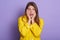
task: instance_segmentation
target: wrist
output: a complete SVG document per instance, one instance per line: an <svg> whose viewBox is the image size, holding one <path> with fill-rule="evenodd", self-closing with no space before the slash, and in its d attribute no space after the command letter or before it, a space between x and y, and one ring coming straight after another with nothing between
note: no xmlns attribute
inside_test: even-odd
<svg viewBox="0 0 60 40"><path fill-rule="evenodd" d="M32 24L33 23L36 21L32 20Z"/></svg>
<svg viewBox="0 0 60 40"><path fill-rule="evenodd" d="M28 24L30 25L31 24L31 20L28 20Z"/></svg>

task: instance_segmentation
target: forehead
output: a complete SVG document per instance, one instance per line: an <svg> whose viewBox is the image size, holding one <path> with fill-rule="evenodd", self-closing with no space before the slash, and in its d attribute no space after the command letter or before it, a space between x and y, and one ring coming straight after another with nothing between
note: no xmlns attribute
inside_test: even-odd
<svg viewBox="0 0 60 40"><path fill-rule="evenodd" d="M29 8L33 8L35 7L31 5L29 6L27 7Z"/></svg>

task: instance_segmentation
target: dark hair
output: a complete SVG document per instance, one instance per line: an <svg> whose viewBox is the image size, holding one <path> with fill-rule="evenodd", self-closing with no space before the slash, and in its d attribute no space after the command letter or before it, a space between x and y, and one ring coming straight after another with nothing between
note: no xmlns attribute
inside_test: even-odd
<svg viewBox="0 0 60 40"><path fill-rule="evenodd" d="M25 10L25 14L27 17L26 13L26 9L27 10L29 6L33 6L34 7L36 12L36 16L34 20L35 20L35 22L39 25L40 22L39 21L38 10L38 9L37 5L33 2L28 2L26 7Z"/></svg>

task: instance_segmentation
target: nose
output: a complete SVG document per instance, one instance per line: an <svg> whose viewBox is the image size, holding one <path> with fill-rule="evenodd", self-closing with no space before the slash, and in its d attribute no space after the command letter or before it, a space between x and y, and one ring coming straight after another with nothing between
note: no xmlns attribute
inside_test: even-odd
<svg viewBox="0 0 60 40"><path fill-rule="evenodd" d="M34 11L31 9L30 12L31 13Z"/></svg>

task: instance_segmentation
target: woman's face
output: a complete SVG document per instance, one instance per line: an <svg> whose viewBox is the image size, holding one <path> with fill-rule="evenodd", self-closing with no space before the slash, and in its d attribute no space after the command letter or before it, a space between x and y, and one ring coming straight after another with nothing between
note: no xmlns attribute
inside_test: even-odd
<svg viewBox="0 0 60 40"><path fill-rule="evenodd" d="M34 7L30 5L27 9L26 13L28 17L31 16L29 17L34 17L35 19L36 13L35 8Z"/></svg>

